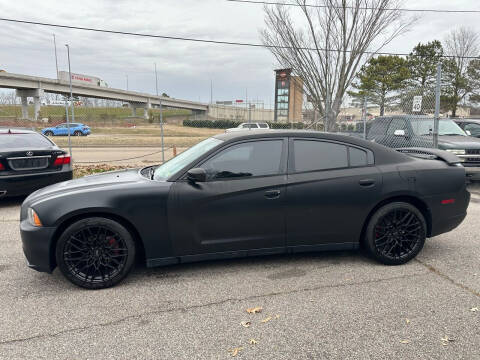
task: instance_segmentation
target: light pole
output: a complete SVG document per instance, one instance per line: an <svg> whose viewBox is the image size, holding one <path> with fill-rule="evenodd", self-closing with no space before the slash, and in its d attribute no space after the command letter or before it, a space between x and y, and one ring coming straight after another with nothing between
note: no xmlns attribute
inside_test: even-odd
<svg viewBox="0 0 480 360"><path fill-rule="evenodd" d="M56 77L58 81L58 63L57 54L56 39L55 34L51 34L53 35L54 46L55 54L56 70Z"/></svg>
<svg viewBox="0 0 480 360"><path fill-rule="evenodd" d="M126 75L126 89L128 92L129 88L129 84L128 75Z"/></svg>
<svg viewBox="0 0 480 360"><path fill-rule="evenodd" d="M162 159L162 165L165 161L164 152L164 139L163 120L162 101L163 100L159 97L158 90L158 81L157 68L156 63L154 63L155 69L156 90L156 94L159 100L160 116L161 137Z"/></svg>
<svg viewBox="0 0 480 360"><path fill-rule="evenodd" d="M69 44L64 44L67 48L68 65L69 71L69 77L70 97L71 115L71 119L73 123L75 121L74 116L73 94L72 87L72 77L71 70ZM71 137L70 130L70 122L67 116L67 125L68 143L70 155L72 157Z"/></svg>

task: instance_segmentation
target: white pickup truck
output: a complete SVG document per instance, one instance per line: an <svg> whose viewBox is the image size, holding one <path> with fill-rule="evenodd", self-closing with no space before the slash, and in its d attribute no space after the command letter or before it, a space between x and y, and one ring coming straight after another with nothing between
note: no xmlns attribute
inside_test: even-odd
<svg viewBox="0 0 480 360"><path fill-rule="evenodd" d="M238 126L239 127L226 129L226 132L230 132L248 130L263 130L270 129L268 123L262 122L252 122L250 123L242 123Z"/></svg>

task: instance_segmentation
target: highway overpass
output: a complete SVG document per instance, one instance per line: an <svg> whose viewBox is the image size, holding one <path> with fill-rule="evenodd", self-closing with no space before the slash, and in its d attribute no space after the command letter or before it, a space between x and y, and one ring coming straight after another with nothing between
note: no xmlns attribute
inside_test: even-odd
<svg viewBox="0 0 480 360"><path fill-rule="evenodd" d="M148 118L148 110L153 106L159 106L161 101L162 106L173 108L193 110L192 111L205 114L208 110L208 105L202 103L172 98L158 96L150 94L96 86L72 83L73 96L78 96L114 100L129 103L134 115L137 108L143 108L144 112L144 117ZM33 76L0 72L0 88L7 88L16 89L17 95L22 101L22 117L28 118L28 97L32 97L34 104L34 120L37 120L41 105L40 99L44 92L59 94L66 96L70 94L69 82L60 80Z"/></svg>

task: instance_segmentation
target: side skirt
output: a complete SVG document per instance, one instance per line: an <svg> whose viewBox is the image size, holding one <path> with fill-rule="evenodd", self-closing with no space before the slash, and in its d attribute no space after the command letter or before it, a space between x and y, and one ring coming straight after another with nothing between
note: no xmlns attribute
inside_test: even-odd
<svg viewBox="0 0 480 360"><path fill-rule="evenodd" d="M281 254L312 252L324 251L345 250L354 250L359 248L359 243L347 243L325 244L308 245L281 247L233 251L214 253L210 253L194 255L189 255L174 257L159 258L147 259L147 267L152 267L163 266L182 263L187 263L214 260L226 259L243 258L248 257Z"/></svg>

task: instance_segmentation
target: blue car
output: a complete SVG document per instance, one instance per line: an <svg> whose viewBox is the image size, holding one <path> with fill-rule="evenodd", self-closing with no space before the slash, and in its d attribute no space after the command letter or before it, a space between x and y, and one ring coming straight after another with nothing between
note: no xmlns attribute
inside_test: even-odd
<svg viewBox="0 0 480 360"><path fill-rule="evenodd" d="M41 132L46 136L68 136L68 128L67 123L63 123L54 127L50 127L42 129ZM77 136L88 136L91 132L90 127L84 124L80 123L70 123L70 135Z"/></svg>

